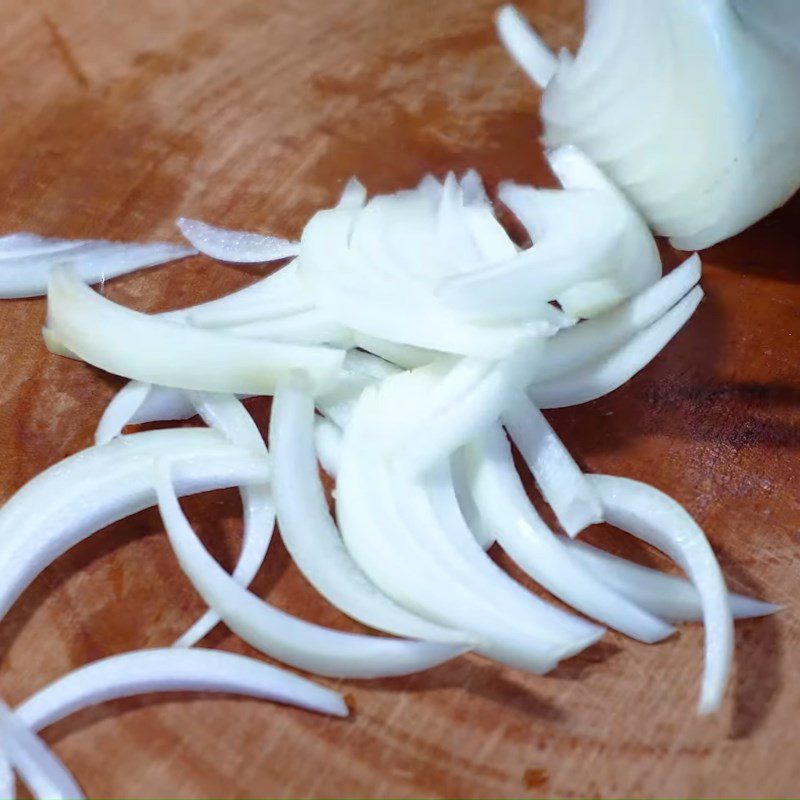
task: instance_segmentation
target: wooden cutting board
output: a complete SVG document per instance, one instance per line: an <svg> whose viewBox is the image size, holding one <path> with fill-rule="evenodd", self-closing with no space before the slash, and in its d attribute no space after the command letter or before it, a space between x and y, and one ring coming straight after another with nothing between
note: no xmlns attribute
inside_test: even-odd
<svg viewBox="0 0 800 800"><path fill-rule="evenodd" d="M723 710L709 719L693 715L702 660L702 629L692 624L664 644L648 647L612 635L543 679L468 657L415 677L369 682L325 682L348 694L353 717L341 722L270 704L212 696L166 696L113 703L52 726L45 735L91 796L185 797L330 796L782 796L800 793L795 737L800 699L797 552L800 517L800 257L796 202L743 235L704 254L706 299L692 322L648 369L608 398L548 416L585 469L648 480L684 503L709 533L732 587L788 606L778 617L738 625L735 671ZM538 144L537 95L495 42L492 0L221 0L115 0L4 0L0 8L0 232L27 230L46 235L177 240L173 219L186 214L228 226L297 236L310 213L334 200L345 179L356 172L374 192L413 185L425 172L477 167L493 188L501 178L551 184ZM137 648L167 645L197 617L203 606L175 564L156 514L149 511L105 531L68 553L40 577L0 625L0 692L11 704L89 660ZM45 352L39 333L46 307L39 299L0 303L0 497L5 498L48 465L89 445L102 408L123 381ZM115 300L149 312L209 299L255 280L263 268L235 268L198 258L110 282L105 291ZM359 630L314 595L277 542L255 590L285 609L346 630ZM235 562L240 513L234 493L213 493L186 504L212 550L226 566ZM580 36L580 1L532 0L521 5L552 45L574 45ZM590 537L647 563L654 557L615 531L599 530ZM206 640L210 646L255 654L220 628ZM263 423L267 410L256 402L252 410Z"/></svg>

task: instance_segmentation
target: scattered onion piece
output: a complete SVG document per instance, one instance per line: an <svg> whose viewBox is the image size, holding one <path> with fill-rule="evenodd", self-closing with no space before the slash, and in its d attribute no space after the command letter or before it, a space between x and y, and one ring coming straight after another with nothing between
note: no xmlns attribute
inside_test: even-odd
<svg viewBox="0 0 800 800"><path fill-rule="evenodd" d="M588 476L600 495L606 521L661 550L679 564L693 582L701 599L706 636L706 657L698 709L698 714L707 714L719 709L730 669L733 650L733 623L728 595L719 565L703 532L689 514L676 502L655 488L643 483L624 478L600 475Z"/></svg>
<svg viewBox="0 0 800 800"><path fill-rule="evenodd" d="M179 218L176 223L181 232L186 238L199 252L221 261L235 263L264 263L295 256L299 253L299 243L293 242L276 237L219 228L197 220Z"/></svg>
<svg viewBox="0 0 800 800"><path fill-rule="evenodd" d="M398 605L375 587L351 558L331 517L318 472L314 449L314 400L310 393L296 383L279 388L273 400L270 425L270 439L273 473L272 481L282 539L294 562L309 582L330 602L350 617L379 630L405 637L447 642L464 643L468 637L419 617Z"/></svg>
<svg viewBox="0 0 800 800"><path fill-rule="evenodd" d="M16 709L16 716L33 730L40 730L86 708L116 699L157 692L194 691L223 692L274 701L338 717L347 717L347 706L339 694L292 673L245 656L216 650L163 648L139 650L109 657L88 664L65 675L30 697Z"/></svg>
<svg viewBox="0 0 800 800"><path fill-rule="evenodd" d="M0 699L0 733L2 733L2 746L10 761L32 793L34 797L49 800L75 800L85 797L76 781L64 765L43 741L15 716L14 712Z"/></svg>
<svg viewBox="0 0 800 800"><path fill-rule="evenodd" d="M79 542L108 525L155 504L151 475L154 461L159 458L172 464L176 488L183 495L263 481L269 467L264 457L228 443L217 431L187 429L146 432L122 437L102 446L91 447L59 462L29 481L0 510L0 573L5 577L0 584L0 619L35 578L60 555Z"/></svg>
<svg viewBox="0 0 800 800"><path fill-rule="evenodd" d="M163 464L154 474L157 489L160 512L179 563L189 579L206 602L233 632L258 649L284 663L317 674L332 677L373 678L407 674L423 670L450 659L465 651L464 645L385 638L340 632L304 621L267 604L232 579L213 558L198 539L180 508L167 467Z"/></svg>
<svg viewBox="0 0 800 800"><path fill-rule="evenodd" d="M138 244L91 240L50 239L26 233L18 233L0 238L0 298L40 296L46 294L50 272L58 264L69 264L83 280L90 283L102 281L144 268L160 265L196 254L194 249L164 243Z"/></svg>
<svg viewBox="0 0 800 800"><path fill-rule="evenodd" d="M624 345L610 355L590 366L551 380L532 383L528 391L533 402L541 409L559 408L585 403L603 396L619 388L654 359L690 318L703 298L703 290L698 286L693 289L678 303L655 322L637 334Z"/></svg>
<svg viewBox="0 0 800 800"><path fill-rule="evenodd" d="M110 372L145 382L185 389L227 392L272 393L276 380L296 369L305 369L318 389L334 381L342 362L344 352L328 348L271 343L243 339L221 332L200 330L136 312L113 303L92 291L70 270L59 267L52 270L48 293L48 328L61 344L84 360Z"/></svg>
<svg viewBox="0 0 800 800"><path fill-rule="evenodd" d="M561 526L570 537L574 537L588 526L602 521L602 509L596 494L591 485L555 432L538 409L523 393L519 392L504 408L501 418L512 439L532 473L543 496L553 510Z"/></svg>

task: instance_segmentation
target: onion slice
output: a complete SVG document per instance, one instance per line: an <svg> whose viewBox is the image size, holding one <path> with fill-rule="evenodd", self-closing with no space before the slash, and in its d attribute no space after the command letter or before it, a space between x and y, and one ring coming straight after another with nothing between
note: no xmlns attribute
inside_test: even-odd
<svg viewBox="0 0 800 800"><path fill-rule="evenodd" d="M9 759L35 797L56 800L72 800L85 797L72 775L44 742L24 724L15 715L4 702L0 699L0 733L2 733L2 746Z"/></svg>
<svg viewBox="0 0 800 800"><path fill-rule="evenodd" d="M536 379L539 383L594 365L598 359L607 356L643 330L654 323L686 296L699 281L701 274L701 264L698 254L694 254L656 283L614 309L592 319L559 331L544 342L540 362L537 366Z"/></svg>
<svg viewBox="0 0 800 800"><path fill-rule="evenodd" d="M152 431L121 437L106 445L91 447L52 466L23 486L0 510L0 572L5 578L0 584L0 620L38 574L69 548L110 524L155 504L151 477L154 460L161 459L171 462L177 490L183 495L263 481L268 465L264 457L227 443L217 431L198 429Z"/></svg>
<svg viewBox="0 0 800 800"><path fill-rule="evenodd" d="M303 621L271 606L234 581L211 556L197 538L181 509L166 465L162 464L154 473L160 510L171 543L182 568L210 608L214 609L230 629L251 645L282 662L310 672L331 677L374 678L407 674L423 670L455 657L466 650L463 646L434 642L412 641L344 633Z"/></svg>
<svg viewBox="0 0 800 800"><path fill-rule="evenodd" d="M731 665L733 646L733 623L728 595L719 565L703 532L681 505L653 487L630 479L600 475L589 475L600 497L606 520L611 524L656 547L678 563L694 584L701 599L706 636L706 656L698 708L698 714L708 714L718 709L721 704Z"/></svg>
<svg viewBox="0 0 800 800"><path fill-rule="evenodd" d="M660 618L673 623L702 620L702 603L696 588L686 579L634 563L580 541L562 537L560 542L600 580L642 608ZM781 610L781 606L731 592L728 599L734 619L747 619L771 615Z"/></svg>
<svg viewBox="0 0 800 800"><path fill-rule="evenodd" d="M10 762L2 749L0 749L0 796L6 800L15 800L16 796L16 777Z"/></svg>
<svg viewBox="0 0 800 800"><path fill-rule="evenodd" d="M317 390L333 382L340 369L344 353L334 349L252 341L215 331L200 330L136 312L113 303L92 291L70 270L58 266L51 273L48 295L48 328L62 344L82 359L110 372L145 382L191 390L272 394L276 380L295 370L306 370Z"/></svg>
<svg viewBox="0 0 800 800"><path fill-rule="evenodd" d="M466 466L470 492L487 529L511 558L534 580L561 600L579 611L640 641L655 642L665 638L674 632L671 627L639 607L622 593L609 588L602 580L598 570L588 568L563 547L562 541L549 530L530 502L515 467L509 443L501 427L497 427L467 448Z"/></svg>
<svg viewBox="0 0 800 800"><path fill-rule="evenodd" d="M348 716L347 706L339 694L292 673L249 657L217 650L158 648L129 652L95 661L65 675L30 697L16 709L16 716L33 730L40 730L86 708L116 699L159 692L223 692L273 701L339 717Z"/></svg>
<svg viewBox="0 0 800 800"><path fill-rule="evenodd" d="M542 89L546 86L557 71L558 62L555 56L514 6L508 5L502 7L498 12L496 18L498 36L508 52L533 82Z"/></svg>
<svg viewBox="0 0 800 800"><path fill-rule="evenodd" d="M102 281L140 269L159 265L194 255L196 250L177 245L162 243L139 244L91 240L52 239L26 233L18 233L0 238L0 298L28 297L45 295L52 267L61 264L70 265L83 280L90 283Z"/></svg>
<svg viewBox="0 0 800 800"><path fill-rule="evenodd" d="M513 615L503 614L490 602L492 598L464 581L463 576L455 572L451 559L442 559L437 549L429 544L419 527L406 521L395 495L397 485L375 443L379 436L375 389L364 390L345 431L336 488L336 515L348 551L376 586L409 609L436 622L469 633L477 639L475 651L506 664L538 673L551 670L570 648L554 644L552 640L531 634L531 625L520 626ZM572 650L591 643L572 641Z"/></svg>
<svg viewBox="0 0 800 800"><path fill-rule="evenodd" d="M617 389L650 363L678 332L693 314L703 297L703 290L697 285L679 302L659 319L636 335L627 343L610 355L591 366L548 381L534 382L529 388L528 392L535 405L541 409L558 408L585 403L603 396Z"/></svg>
<svg viewBox="0 0 800 800"><path fill-rule="evenodd" d="M455 631L433 624L398 605L375 587L356 564L345 548L338 530L330 514L318 472L314 449L314 401L310 393L297 385L286 385L278 389L273 400L270 425L270 440L273 472L272 483L282 539L294 562L309 582L330 602L350 617L379 630L410 638L464 643L467 637Z"/></svg>
<svg viewBox="0 0 800 800"><path fill-rule="evenodd" d="M264 483L243 485L240 489L243 508L243 533L241 550L231 578L246 587L252 582L264 561L270 544L275 523L275 511L271 488ZM249 413L235 396L206 393L191 393L191 400L196 410L207 425L220 431L231 444L245 448L266 459L268 455L266 446L259 430ZM176 646L191 647L203 638L220 620L216 612L210 609L175 642ZM264 478L268 478L268 472L265 468Z"/></svg>
<svg viewBox="0 0 800 800"><path fill-rule="evenodd" d="M539 409L520 391L505 408L501 417L503 423L532 473L543 496L553 510L561 526L568 535L573 538L588 526L602 521L602 509L594 489Z"/></svg>
<svg viewBox="0 0 800 800"><path fill-rule="evenodd" d="M186 239L201 253L221 261L236 263L264 263L295 256L299 253L299 243L290 241L276 237L225 229L213 226L198 220L179 218L176 224Z"/></svg>

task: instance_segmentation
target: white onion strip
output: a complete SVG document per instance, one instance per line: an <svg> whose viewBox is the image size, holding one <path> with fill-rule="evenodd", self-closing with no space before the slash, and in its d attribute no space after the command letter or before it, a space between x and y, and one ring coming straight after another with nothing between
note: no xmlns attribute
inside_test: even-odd
<svg viewBox="0 0 800 800"><path fill-rule="evenodd" d="M552 548L553 535L531 505L515 467L505 436L499 430L487 433L481 442L492 441L498 434L503 448L475 453L476 441L453 457L453 477L459 505L470 530L484 549L488 549L497 539L494 531L503 531L501 546L535 581L568 604L610 626L622 630L607 613L615 605L606 600L600 605L600 614L596 616L569 599L569 592L584 585L592 585L599 581L629 600L640 609L670 624L702 620L702 608L699 595L692 583L681 577L643 566L594 547L580 540L562 536L554 538L590 571L564 581L566 594L558 586L573 564L544 569L547 557L553 551L561 564L564 555ZM336 478L341 456L342 433L339 427L323 418L317 418L315 434L317 455L325 472ZM783 608L778 605L732 592L728 595L734 619L758 618L776 613ZM482 518L475 500L480 496L484 498L481 503L489 523ZM645 638L640 634L627 633L635 638ZM500 456L503 449L507 455L495 458L493 452ZM502 489L504 474L509 479ZM664 637L656 633L654 640Z"/></svg>
<svg viewBox="0 0 800 800"><path fill-rule="evenodd" d="M269 434L273 473L272 480L281 536L294 562L313 587L330 602L350 617L379 630L408 638L464 643L468 637L419 617L398 605L375 587L356 564L345 548L338 530L331 516L319 477L314 448L314 401L311 395L298 385L286 385L278 389L273 400Z"/></svg>
<svg viewBox="0 0 800 800"><path fill-rule="evenodd" d="M296 261L292 261L281 268L252 284L232 293L208 302L165 313L163 318L189 322L195 326L209 328L221 328L291 315L312 309L314 303L299 278Z"/></svg>
<svg viewBox="0 0 800 800"><path fill-rule="evenodd" d="M0 798L7 800L15 800L16 796L16 777L10 762L1 747L0 749Z"/></svg>
<svg viewBox="0 0 800 800"><path fill-rule="evenodd" d="M101 445L106 444L116 437L120 435L125 427L130 424L147 400L153 389L152 385L135 381L130 381L114 396L105 409L95 432L95 445Z"/></svg>
<svg viewBox="0 0 800 800"><path fill-rule="evenodd" d="M240 488L243 510L243 532L241 550L231 577L245 587L252 582L264 561L270 544L275 522L275 512L271 488L265 484L247 484ZM262 436L251 416L235 396L206 393L191 393L191 400L196 410L207 425L220 431L230 443L245 448L266 459L268 455ZM220 621L217 613L210 609L175 642L176 646L191 647L199 641ZM264 478L269 477L266 468Z"/></svg>
<svg viewBox="0 0 800 800"><path fill-rule="evenodd" d="M610 355L592 366L549 381L535 382L529 387L528 393L536 406L542 409L566 407L591 401L610 393L620 387L653 360L658 354L680 330L693 314L703 297L703 290L698 285L659 319L632 338L629 342Z"/></svg>
<svg viewBox="0 0 800 800"><path fill-rule="evenodd" d="M91 283L102 281L140 269L159 265L197 254L195 250L181 246L163 243L140 244L90 240L49 239L24 232L0 238L0 298L40 296L46 294L50 272L55 265L67 264L73 267L82 280Z"/></svg>
<svg viewBox="0 0 800 800"><path fill-rule="evenodd" d="M471 633L477 640L476 651L505 664L538 673L548 672L564 655L564 648L530 633L530 626L520 626L514 617L502 614L488 601L492 599L454 575L452 562L437 556L416 526L406 524L394 495L396 485L379 455L376 440L380 436L375 412L376 392L368 387L359 401L345 431L336 488L336 515L348 551L376 586L406 607L441 624Z"/></svg>
<svg viewBox="0 0 800 800"><path fill-rule="evenodd" d="M588 526L602 521L602 510L595 492L577 464L541 412L523 393L518 393L502 412L501 419L513 441L531 471L544 498L552 508L561 526L570 537L574 537Z"/></svg>
<svg viewBox="0 0 800 800"><path fill-rule="evenodd" d="M527 590L489 558L466 524L458 506L449 465L445 463L435 469L422 481L409 484L402 479L397 481L396 495L400 505L409 509L408 516L432 551L437 551L450 561L453 571L501 608L505 608L521 627L530 630L530 635L551 641L562 649L562 658L580 651L603 635L603 629L553 605Z"/></svg>
<svg viewBox="0 0 800 800"><path fill-rule="evenodd" d="M340 632L304 621L271 606L234 581L206 550L193 531L179 505L166 466L162 465L154 474L162 518L180 565L209 607L215 610L230 629L251 645L282 662L310 672L331 677L372 678L407 674L423 670L450 659L464 651L465 647L450 644L393 639Z"/></svg>
<svg viewBox="0 0 800 800"><path fill-rule="evenodd" d="M558 62L552 51L548 48L515 7L508 5L501 8L496 16L497 32L502 43L511 56L534 83L542 89L548 84L557 70Z"/></svg>
<svg viewBox="0 0 800 800"><path fill-rule="evenodd" d="M571 554L545 524L531 504L516 470L508 441L501 427L497 427L467 449L467 467L470 491L487 529L511 558L536 582L573 608L636 639L647 642L659 641L674 632L672 628L602 582L599 571L587 568Z"/></svg>
<svg viewBox="0 0 800 800"><path fill-rule="evenodd" d="M236 263L264 263L298 255L300 244L276 237L220 228L198 220L179 218L176 223L184 237L201 253L221 261Z"/></svg>
<svg viewBox="0 0 800 800"><path fill-rule="evenodd" d="M658 282L619 306L599 316L558 332L544 341L542 356L536 372L536 382L549 380L592 365L598 360L623 345L634 336L658 320L687 294L699 281L701 274L701 264L698 255L694 254Z"/></svg>
<svg viewBox="0 0 800 800"><path fill-rule="evenodd" d="M707 714L717 710L721 704L730 669L733 649L733 622L725 582L712 549L701 529L681 505L653 487L630 479L599 475L589 475L590 479L597 490L603 504L605 518L611 524L656 547L678 563L694 584L701 599L706 636L706 656L697 713Z"/></svg>
<svg viewBox="0 0 800 800"><path fill-rule="evenodd" d="M343 352L332 349L245 340L219 332L196 329L136 312L113 303L88 288L72 271L59 267L52 271L48 293L48 327L64 346L84 360L110 372L145 382L192 390L272 394L277 379L299 369L307 372L318 388L332 382L338 373L343 359Z"/></svg>
<svg viewBox="0 0 800 800"><path fill-rule="evenodd" d="M16 716L33 730L41 730L83 709L116 699L159 692L223 692L273 701L339 717L348 716L347 706L339 694L292 673L249 657L217 650L164 648L134 651L98 660L66 674L29 698L16 709Z"/></svg>
<svg viewBox="0 0 800 800"><path fill-rule="evenodd" d="M562 537L560 542L600 580L642 608L660 618L673 623L702 620L702 606L700 596L692 583L681 577L669 574L634 563L580 541ZM781 606L731 592L728 599L734 619L756 618L773 614L781 610Z"/></svg>
<svg viewBox="0 0 800 800"><path fill-rule="evenodd" d="M336 424L325 417L317 416L314 421L314 427L313 442L319 464L325 473L335 479L338 473L341 448L341 430Z"/></svg>
<svg viewBox="0 0 800 800"><path fill-rule="evenodd" d="M268 466L264 457L227 443L217 431L198 429L144 432L119 438L106 445L91 447L54 465L28 482L0 509L0 572L5 578L0 584L0 620L38 574L69 548L112 523L153 505L155 501L151 475L155 459L165 459L172 463L177 490L183 495L263 481Z"/></svg>
<svg viewBox="0 0 800 800"><path fill-rule="evenodd" d="M35 797L50 800L75 800L85 796L71 774L45 743L22 722L15 715L4 702L0 699L0 732L2 736L2 746L9 759Z"/></svg>

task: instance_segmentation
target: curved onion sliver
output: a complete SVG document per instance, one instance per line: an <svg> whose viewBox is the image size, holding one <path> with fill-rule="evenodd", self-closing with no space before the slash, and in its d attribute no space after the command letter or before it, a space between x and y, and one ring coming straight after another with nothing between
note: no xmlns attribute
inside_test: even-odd
<svg viewBox="0 0 800 800"><path fill-rule="evenodd" d="M152 476L153 463L158 458L172 463L176 487L182 495L264 481L269 467L264 457L230 444L216 431L196 429L145 432L122 437L106 445L91 447L52 466L23 486L0 510L0 572L5 578L0 584L0 620L38 574L69 548L108 525L155 504Z"/></svg>
<svg viewBox="0 0 800 800"><path fill-rule="evenodd" d="M129 652L95 661L66 674L30 697L15 710L17 717L32 729L38 731L88 707L120 698L157 692L192 691L225 692L273 701L339 717L348 716L347 706L339 694L297 675L249 657L221 651L202 649L157 648Z"/></svg>
<svg viewBox="0 0 800 800"><path fill-rule="evenodd" d="M270 442L273 472L272 483L282 540L297 566L311 584L331 603L349 616L371 627L400 636L437 641L464 643L466 637L455 631L433 624L398 605L374 586L349 555L329 511L323 488L320 482L314 448L314 400L309 393L296 384L278 388L273 400L270 427Z"/></svg>
<svg viewBox="0 0 800 800"><path fill-rule="evenodd" d="M613 476L591 475L589 477L599 494L607 521L661 550L680 565L694 584L701 599L706 636L706 657L697 713L706 714L717 710L721 704L730 669L733 649L733 623L728 595L719 565L704 533L682 506L655 488L637 481Z"/></svg>
<svg viewBox="0 0 800 800"><path fill-rule="evenodd" d="M209 607L215 610L229 628L250 644L284 663L314 673L331 677L374 678L412 673L426 669L450 659L465 651L463 646L433 642L385 638L340 632L301 620L269 605L235 582L203 547L182 512L166 465L162 465L154 473L161 515L180 565Z"/></svg>
<svg viewBox="0 0 800 800"><path fill-rule="evenodd" d="M51 270L57 264L68 264L75 270L82 280L91 283L99 282L144 268L156 266L194 255L198 251L181 246L163 243L142 244L89 240L50 239L25 232L0 237L0 298L41 296L46 293Z"/></svg>
<svg viewBox="0 0 800 800"><path fill-rule="evenodd" d="M659 641L674 632L670 626L639 608L622 594L608 588L597 570L588 569L570 553L544 523L530 502L516 470L508 441L502 429L497 426L480 440L470 445L467 455L467 468L470 490L486 528L511 558L536 582L573 608L636 639L647 642Z"/></svg>
<svg viewBox="0 0 800 800"><path fill-rule="evenodd" d="M612 354L589 367L548 381L535 382L527 389L531 399L541 409L558 408L585 403L608 394L621 386L653 360L690 318L703 298L703 290L698 285L659 319L643 330Z"/></svg>
<svg viewBox="0 0 800 800"><path fill-rule="evenodd" d="M555 432L539 410L524 393L520 392L505 406L501 419L514 443L531 471L544 498L552 508L561 526L570 537L574 537L588 526L602 521L602 510L598 499L591 485Z"/></svg>
<svg viewBox="0 0 800 800"><path fill-rule="evenodd" d="M598 579L655 616L672 623L701 620L703 613L701 599L695 587L684 578L634 563L580 541L562 537L560 541L577 559L585 564ZM771 615L781 610L781 606L731 592L728 599L734 619L745 619Z"/></svg>
<svg viewBox="0 0 800 800"><path fill-rule="evenodd" d="M0 699L0 732L2 736L2 746L10 761L30 790L35 798L45 798L49 800L74 800L85 797L75 779L63 764L44 742L14 715L16 714Z"/></svg>
<svg viewBox="0 0 800 800"><path fill-rule="evenodd" d="M179 218L175 223L186 239L201 253L221 261L236 263L264 263L298 255L300 244L276 237L225 229L208 224L198 220Z"/></svg>
<svg viewBox="0 0 800 800"><path fill-rule="evenodd" d="M559 331L543 343L541 360L537 366L536 380L540 382L559 377L579 369L591 367L599 359L608 355L660 318L686 296L699 281L701 274L701 262L695 253L659 281L622 304L604 314Z"/></svg>
<svg viewBox="0 0 800 800"><path fill-rule="evenodd" d="M48 292L48 329L63 345L82 359L108 371L145 382L185 389L210 391L271 394L277 380L295 370L306 370L317 390L333 382L338 374L344 355L342 351L327 348L271 343L244 339L221 332L198 329L139 313L115 304L89 289L71 270L56 266L51 274Z"/></svg>
<svg viewBox="0 0 800 800"><path fill-rule="evenodd" d="M241 550L231 577L245 587L252 582L264 561L271 540L275 522L275 511L271 488L264 484L248 484L240 487L243 509L243 533ZM262 436L250 415L239 400L234 395L220 395L208 393L192 393L190 397L195 408L206 424L220 431L230 443L247 449L266 458L268 454ZM175 642L176 646L191 647L199 641L220 621L218 615L210 608L200 619Z"/></svg>

